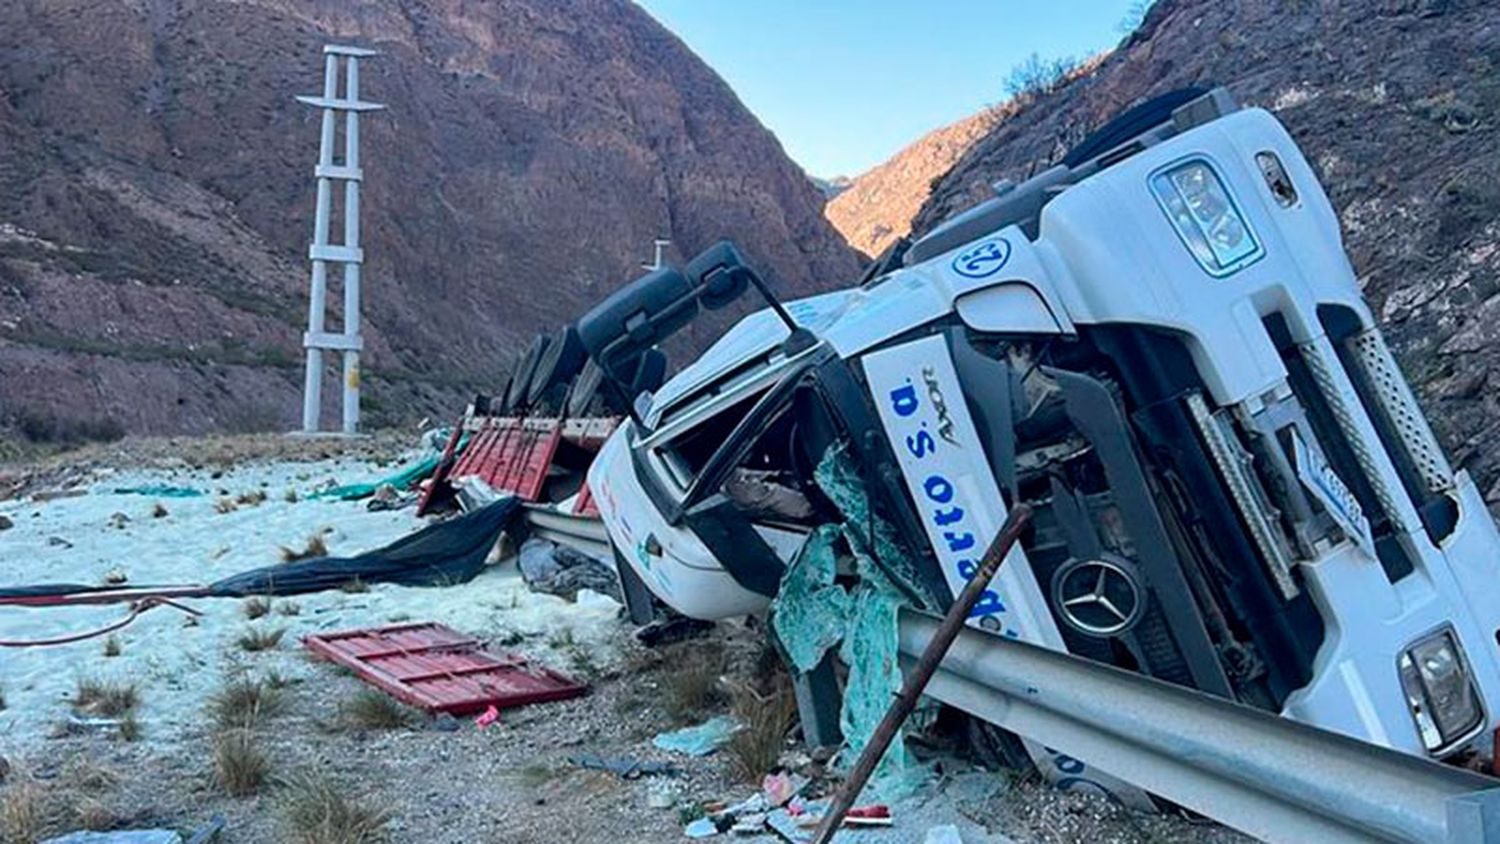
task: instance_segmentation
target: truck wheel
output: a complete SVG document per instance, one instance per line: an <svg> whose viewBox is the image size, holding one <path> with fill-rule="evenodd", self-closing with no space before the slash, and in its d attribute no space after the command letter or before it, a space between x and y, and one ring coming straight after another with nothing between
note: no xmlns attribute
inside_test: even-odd
<svg viewBox="0 0 1500 844"><path fill-rule="evenodd" d="M603 374L602 368L591 358L586 361L578 375L574 380L566 404L565 411L567 418L582 418L592 415L594 411L594 401L600 391Z"/></svg>
<svg viewBox="0 0 1500 844"><path fill-rule="evenodd" d="M545 335L537 335L526 353L519 362L507 392L507 409L513 413L522 411L526 408L532 380L542 357L550 343L550 339Z"/></svg>
<svg viewBox="0 0 1500 844"><path fill-rule="evenodd" d="M587 358L587 354L574 326L568 325L552 338L539 360L528 390L527 401L534 406L557 385L565 385L577 376Z"/></svg>

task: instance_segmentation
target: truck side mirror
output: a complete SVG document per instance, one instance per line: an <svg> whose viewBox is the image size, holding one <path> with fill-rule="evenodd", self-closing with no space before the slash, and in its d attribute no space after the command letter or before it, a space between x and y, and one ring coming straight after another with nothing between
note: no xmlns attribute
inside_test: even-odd
<svg viewBox="0 0 1500 844"><path fill-rule="evenodd" d="M698 290L699 302L705 310L716 310L727 306L744 293L750 283L753 272L730 241L720 241L692 259L685 268L685 275Z"/></svg>
<svg viewBox="0 0 1500 844"><path fill-rule="evenodd" d="M643 352L664 341L698 315L699 307L694 285L675 267L662 267L644 275L613 293L582 317L577 324L578 335L589 355L609 373L620 375L619 364L635 359Z"/></svg>

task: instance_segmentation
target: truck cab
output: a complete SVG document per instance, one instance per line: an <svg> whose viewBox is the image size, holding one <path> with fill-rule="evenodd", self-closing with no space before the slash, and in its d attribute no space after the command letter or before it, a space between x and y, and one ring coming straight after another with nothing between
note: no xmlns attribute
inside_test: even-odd
<svg viewBox="0 0 1500 844"><path fill-rule="evenodd" d="M943 611L973 575L978 558L1017 501L1035 509L1033 527L988 588L970 624L1214 694L1377 744L1431 757L1486 755L1500 700L1500 536L1470 476L1449 466L1359 291L1331 205L1293 139L1269 112L1236 108L1223 89L1177 92L1124 113L1050 168L1021 184L997 184L994 197L881 260L860 285L750 315L654 393L637 397L634 415L606 443L588 474L624 580L685 616L711 620L766 611L788 566L817 527L850 515L821 475L835 461L858 485L881 567L913 605ZM632 334L638 346L654 340L619 295L592 328L597 337Z"/></svg>

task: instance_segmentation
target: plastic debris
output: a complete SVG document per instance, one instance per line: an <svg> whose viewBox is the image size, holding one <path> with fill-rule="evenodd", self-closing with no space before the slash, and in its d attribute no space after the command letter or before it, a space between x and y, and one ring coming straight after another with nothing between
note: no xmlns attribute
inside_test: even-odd
<svg viewBox="0 0 1500 844"><path fill-rule="evenodd" d="M736 819L730 830L731 834L744 835L756 835L765 831L767 822L767 815L763 813L755 813L742 816Z"/></svg>
<svg viewBox="0 0 1500 844"><path fill-rule="evenodd" d="M518 557L518 567L526 584L532 591L556 595L575 602L580 590L587 589L613 597L617 601L622 601L619 590L619 582L614 570L598 560L573 548L533 537L522 544Z"/></svg>
<svg viewBox="0 0 1500 844"><path fill-rule="evenodd" d="M174 830L152 829L150 830L125 830L105 832L80 831L45 840L41 844L181 844L183 838Z"/></svg>
<svg viewBox="0 0 1500 844"><path fill-rule="evenodd" d="M200 490L192 488L166 485L147 485L143 486L114 488L112 492L118 495L141 495L159 498L180 498L199 497L205 494Z"/></svg>
<svg viewBox="0 0 1500 844"><path fill-rule="evenodd" d="M712 718L702 724L659 734L653 740L653 745L661 749L678 752L697 757L709 755L727 742L742 726L732 718L720 715Z"/></svg>
<svg viewBox="0 0 1500 844"><path fill-rule="evenodd" d="M883 804L872 804L872 805L853 807L846 814L842 823L847 826L892 826L893 820L889 807Z"/></svg>
<svg viewBox="0 0 1500 844"><path fill-rule="evenodd" d="M684 830L685 836L691 839L700 839L714 836L719 834L719 830L716 824L710 819L705 817L697 819L687 824Z"/></svg>
<svg viewBox="0 0 1500 844"><path fill-rule="evenodd" d="M310 497L315 499L332 498L343 500L357 500L373 496L380 487L388 485L398 490L413 488L418 482L432 474L441 459L439 454L431 454L426 457L401 469L389 476L375 481L337 486L314 493Z"/></svg>
<svg viewBox="0 0 1500 844"><path fill-rule="evenodd" d="M682 787L676 781L664 778L654 778L648 782L646 802L648 808L659 809L665 809L670 808L677 804L682 792Z"/></svg>
<svg viewBox="0 0 1500 844"><path fill-rule="evenodd" d="M795 777L783 772L766 775L763 779L762 786L762 794L769 805L773 807L777 807L787 804L807 784L808 779L804 777Z"/></svg>
<svg viewBox="0 0 1500 844"><path fill-rule="evenodd" d="M682 772L669 762L643 760L627 757L606 758L595 754L582 754L568 758L569 762L583 768L610 771L627 780L637 779L643 776L677 776Z"/></svg>
<svg viewBox="0 0 1500 844"><path fill-rule="evenodd" d="M500 715L499 710L493 705L491 705L475 718L475 724L481 730L486 728L499 721Z"/></svg>

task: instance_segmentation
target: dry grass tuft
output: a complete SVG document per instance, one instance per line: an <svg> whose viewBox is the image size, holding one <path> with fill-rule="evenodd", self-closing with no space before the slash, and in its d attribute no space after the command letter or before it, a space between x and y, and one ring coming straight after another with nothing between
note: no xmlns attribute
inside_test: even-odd
<svg viewBox="0 0 1500 844"><path fill-rule="evenodd" d="M164 504L158 501L154 503L151 513L152 518L160 519L169 515L169 511Z"/></svg>
<svg viewBox="0 0 1500 844"><path fill-rule="evenodd" d="M43 791L34 781L27 779L9 785L0 795L0 840L17 844L32 844L40 839L47 817Z"/></svg>
<svg viewBox="0 0 1500 844"><path fill-rule="evenodd" d="M214 503L215 511L220 514L227 514L236 511L238 507L234 500L227 497L221 497Z"/></svg>
<svg viewBox="0 0 1500 844"><path fill-rule="evenodd" d="M685 724L700 721L710 713L729 702L718 684L723 662L721 658L692 658L683 661L681 669L664 676L663 695L661 702L663 709L674 723ZM702 653L694 657L708 657Z"/></svg>
<svg viewBox="0 0 1500 844"><path fill-rule="evenodd" d="M414 711L381 691L367 688L361 690L340 707L340 719L347 728L362 730L377 730L396 729L410 726L414 719Z"/></svg>
<svg viewBox="0 0 1500 844"><path fill-rule="evenodd" d="M73 698L73 707L81 712L103 717L116 718L127 714L139 704L139 695L135 685L102 680L95 678L80 678L77 683Z"/></svg>
<svg viewBox="0 0 1500 844"><path fill-rule="evenodd" d="M313 773L303 773L286 779L278 800L282 823L288 840L302 844L361 844L375 840L389 818L387 813L345 793L328 777Z"/></svg>
<svg viewBox="0 0 1500 844"><path fill-rule="evenodd" d="M286 503L297 503L299 500L299 495L295 488L290 488L285 491L283 498Z"/></svg>
<svg viewBox="0 0 1500 844"><path fill-rule="evenodd" d="M369 586L357 577L344 583L339 587L341 591L350 594L359 594L369 592Z"/></svg>
<svg viewBox="0 0 1500 844"><path fill-rule="evenodd" d="M267 630L247 629L245 633L240 636L237 641L242 649L249 652L258 652L272 649L277 646L286 632L285 628L280 627Z"/></svg>
<svg viewBox="0 0 1500 844"><path fill-rule="evenodd" d="M770 695L762 696L747 688L738 689L734 695L733 714L744 727L734 734L724 749L734 769L746 782L760 783L764 775L774 767L785 748L786 733L792 726L796 712L795 700L789 687L784 683L778 685Z"/></svg>
<svg viewBox="0 0 1500 844"><path fill-rule="evenodd" d="M103 647L103 656L109 658L116 657L120 655L122 651L120 642L116 636L111 635L106 638Z"/></svg>
<svg viewBox="0 0 1500 844"><path fill-rule="evenodd" d="M283 546L280 550L282 561L287 563L327 556L329 552L327 545L321 534L316 534L308 538L304 549L298 550Z"/></svg>
<svg viewBox="0 0 1500 844"><path fill-rule="evenodd" d="M240 494L236 499L235 503L242 506L257 506L263 503L267 500L267 494L265 490L261 489L258 489Z"/></svg>
<svg viewBox="0 0 1500 844"><path fill-rule="evenodd" d="M244 614L248 619L253 620L263 617L270 613L272 606L270 598L253 597L245 600L242 606Z"/></svg>
<svg viewBox="0 0 1500 844"><path fill-rule="evenodd" d="M62 776L68 785L78 790L86 792L96 792L111 789L120 783L120 776L113 770L101 764L97 759L84 755L72 757L65 765Z"/></svg>
<svg viewBox="0 0 1500 844"><path fill-rule="evenodd" d="M282 601L276 607L276 612L283 616L296 616L300 614L301 610L300 604L292 601Z"/></svg>
<svg viewBox="0 0 1500 844"><path fill-rule="evenodd" d="M278 687L272 683L245 679L229 681L209 698L208 710L215 723L223 730L244 729L252 727L263 717L272 715L281 710L284 701Z"/></svg>
<svg viewBox="0 0 1500 844"><path fill-rule="evenodd" d="M143 733L141 724L133 712L128 712L118 723L118 735L121 740L127 742L134 742L140 739Z"/></svg>
<svg viewBox="0 0 1500 844"><path fill-rule="evenodd" d="M222 733L216 738L214 753L215 775L220 786L231 796L241 797L253 794L262 786L270 773L270 764L266 757L257 747L253 733L246 729L234 729Z"/></svg>
<svg viewBox="0 0 1500 844"><path fill-rule="evenodd" d="M74 802L72 808L73 820L76 827L87 831L100 832L112 829L121 822L116 814L104 803L96 798L88 797L81 797Z"/></svg>

